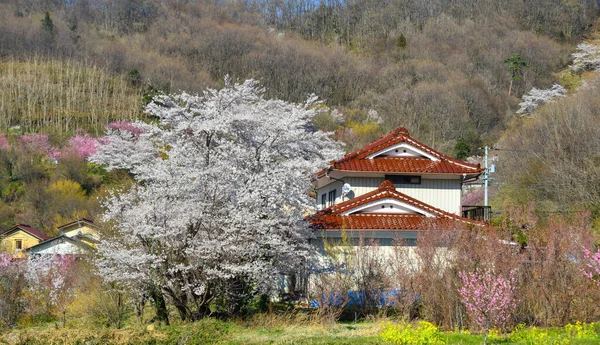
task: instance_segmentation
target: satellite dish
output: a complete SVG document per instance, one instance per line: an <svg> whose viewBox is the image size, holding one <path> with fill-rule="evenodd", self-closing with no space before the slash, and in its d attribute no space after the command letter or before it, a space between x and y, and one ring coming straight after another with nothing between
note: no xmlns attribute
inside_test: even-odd
<svg viewBox="0 0 600 345"><path fill-rule="evenodd" d="M342 191L344 194L348 194L351 190L351 188L350 184L346 183L342 186Z"/></svg>

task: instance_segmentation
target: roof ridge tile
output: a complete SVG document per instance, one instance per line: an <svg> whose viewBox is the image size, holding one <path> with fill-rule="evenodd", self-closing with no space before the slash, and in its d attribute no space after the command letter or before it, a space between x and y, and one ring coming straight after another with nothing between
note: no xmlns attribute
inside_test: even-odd
<svg viewBox="0 0 600 345"><path fill-rule="evenodd" d="M480 164L474 164L458 160L440 152L424 144L410 136L409 131L404 127L399 127L386 135L366 145L360 149L345 155L341 158L330 162L330 167L316 173L317 178L321 176L328 170L355 171L387 172L392 173L431 173L454 174L480 174L483 170ZM420 157L405 158L385 157L377 157L369 160L367 157L387 147L397 144L402 142L405 142L414 146L419 149L424 151L439 159L439 161L432 161L428 159L419 159ZM400 164L401 161L406 164Z"/></svg>

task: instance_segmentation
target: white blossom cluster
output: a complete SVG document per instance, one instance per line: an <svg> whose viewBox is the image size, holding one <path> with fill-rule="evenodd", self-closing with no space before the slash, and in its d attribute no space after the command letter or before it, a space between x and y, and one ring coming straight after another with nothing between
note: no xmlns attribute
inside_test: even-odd
<svg viewBox="0 0 600 345"><path fill-rule="evenodd" d="M315 168L342 154L338 144L331 140L328 134L314 130L311 120L322 107L315 107L316 97L312 97L303 105L264 99L256 81L249 80L241 84L229 84L222 90L209 89L202 95L183 94L157 97L145 109L157 122L150 124L139 122L133 124L138 130L108 128L108 140L90 160L111 169L126 169L134 175L137 184L131 188L114 192L106 203L105 221L115 224L116 235L99 245L101 257L98 261L101 274L106 280L137 287L149 284L159 287L175 306L183 318L200 318L212 300L232 293L232 286L247 286L253 291L268 292L283 274L291 273L310 256L309 238L312 234L303 218L314 203L309 195L310 186L309 177Z"/></svg>
<svg viewBox="0 0 600 345"><path fill-rule="evenodd" d="M523 101L519 103L520 109L516 112L519 114L530 114L541 104L553 101L554 98L559 97L564 97L568 91L565 88L558 84L554 84L552 88L543 90L535 88L532 88L527 94L523 95Z"/></svg>
<svg viewBox="0 0 600 345"><path fill-rule="evenodd" d="M64 256L48 254L41 255L30 256L26 262L26 267L25 276L31 292L37 294L44 295L50 305L59 305L63 299L68 298L68 295L72 293L75 272L73 268L75 258L72 256Z"/></svg>
<svg viewBox="0 0 600 345"><path fill-rule="evenodd" d="M382 125L384 122L384 120L380 117L378 112L377 111L373 109L369 109L368 111L367 120L370 121L374 122L379 125Z"/></svg>
<svg viewBox="0 0 600 345"><path fill-rule="evenodd" d="M582 43L577 46L577 51L574 53L572 55L574 59L573 63L570 67L571 70L575 72L596 70L600 69L600 46L592 44L586 43Z"/></svg>
<svg viewBox="0 0 600 345"><path fill-rule="evenodd" d="M345 121L342 111L341 113L338 109L333 109L330 113L330 114L334 120L335 120L338 125L342 125L346 122Z"/></svg>

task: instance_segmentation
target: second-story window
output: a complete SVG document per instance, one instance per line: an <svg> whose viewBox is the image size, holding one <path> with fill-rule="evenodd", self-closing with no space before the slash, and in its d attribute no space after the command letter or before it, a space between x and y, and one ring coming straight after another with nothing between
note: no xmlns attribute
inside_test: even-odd
<svg viewBox="0 0 600 345"><path fill-rule="evenodd" d="M385 175L385 179L390 181L394 184L421 184L421 176L407 175Z"/></svg>
<svg viewBox="0 0 600 345"><path fill-rule="evenodd" d="M336 194L337 194L335 189L328 193L328 206L332 206L335 205Z"/></svg>
<svg viewBox="0 0 600 345"><path fill-rule="evenodd" d="M22 240L16 240L15 243L15 249L18 250L22 250L23 248Z"/></svg>
<svg viewBox="0 0 600 345"><path fill-rule="evenodd" d="M321 209L325 209L327 206L327 194L325 193L321 195Z"/></svg>

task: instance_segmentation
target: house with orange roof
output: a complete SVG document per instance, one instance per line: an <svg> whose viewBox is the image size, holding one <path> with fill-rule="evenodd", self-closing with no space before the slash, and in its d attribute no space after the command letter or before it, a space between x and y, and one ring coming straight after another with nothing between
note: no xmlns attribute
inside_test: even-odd
<svg viewBox="0 0 600 345"><path fill-rule="evenodd" d="M352 237L360 236L379 240L382 246L391 245L394 240L404 240L407 245L416 245L416 240L419 232L425 230L440 230L456 228L467 225L482 226L483 222L463 217L461 198L463 182L476 180L484 170L479 164L472 164L458 160L441 153L411 137L407 129L401 127L387 135L357 151L346 155L338 160L330 162L330 166L316 173L313 178L313 183L316 193L318 212L309 218L318 238L339 238L343 232Z"/></svg>

